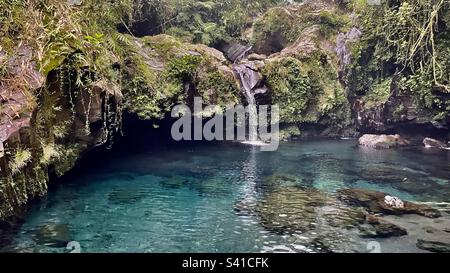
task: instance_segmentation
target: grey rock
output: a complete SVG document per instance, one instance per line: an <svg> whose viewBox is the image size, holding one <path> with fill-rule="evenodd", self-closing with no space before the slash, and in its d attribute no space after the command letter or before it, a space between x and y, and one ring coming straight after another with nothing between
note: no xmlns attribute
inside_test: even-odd
<svg viewBox="0 0 450 273"><path fill-rule="evenodd" d="M431 251L429 252L446 253L450 253L450 244L436 241L429 241L421 239L420 238L417 242L416 246L421 249Z"/></svg>
<svg viewBox="0 0 450 273"><path fill-rule="evenodd" d="M359 140L359 145L366 147L377 149L388 149L396 147L405 146L410 145L410 142L399 135L379 135L367 134L362 136Z"/></svg>

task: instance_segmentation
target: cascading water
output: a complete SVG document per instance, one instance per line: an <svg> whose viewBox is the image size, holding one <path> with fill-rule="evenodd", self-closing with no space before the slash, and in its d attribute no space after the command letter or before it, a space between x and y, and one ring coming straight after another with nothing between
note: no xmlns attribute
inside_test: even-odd
<svg viewBox="0 0 450 273"><path fill-rule="evenodd" d="M264 93L267 89L263 84L263 78L261 74L256 70L256 66L255 62L249 61L237 64L236 62L233 66L233 70L236 76L241 83L241 87L248 104L249 114L249 143L256 143L258 140L258 123L257 118L258 116L256 104L255 94L260 93ZM250 49L246 51L247 53Z"/></svg>
<svg viewBox="0 0 450 273"><path fill-rule="evenodd" d="M248 104L249 114L249 141L258 141L257 116L256 101L253 93L252 92L253 87L257 85L258 81L256 76L257 72L253 71L243 64L234 64L233 69L238 76L241 83L242 91L243 91Z"/></svg>

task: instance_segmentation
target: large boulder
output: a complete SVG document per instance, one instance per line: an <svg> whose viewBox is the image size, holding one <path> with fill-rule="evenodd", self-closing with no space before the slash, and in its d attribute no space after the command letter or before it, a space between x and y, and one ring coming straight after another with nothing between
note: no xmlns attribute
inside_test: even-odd
<svg viewBox="0 0 450 273"><path fill-rule="evenodd" d="M338 198L343 201L349 204L364 207L369 211L373 213L381 213L397 215L406 214L416 214L431 218L436 218L441 216L441 213L437 210L423 204L418 204L411 202L403 201L401 206L392 205L389 201L390 199L388 194L382 192L374 191L363 189L342 189L338 191Z"/></svg>
<svg viewBox="0 0 450 273"><path fill-rule="evenodd" d="M359 141L359 145L376 149L388 149L397 147L406 146L410 145L410 142L399 135L398 134L394 135L381 135L367 134L360 137Z"/></svg>

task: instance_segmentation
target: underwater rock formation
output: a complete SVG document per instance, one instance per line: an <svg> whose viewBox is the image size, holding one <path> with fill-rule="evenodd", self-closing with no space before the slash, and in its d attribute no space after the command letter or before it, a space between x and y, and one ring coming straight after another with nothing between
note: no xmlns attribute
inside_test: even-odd
<svg viewBox="0 0 450 273"><path fill-rule="evenodd" d="M380 238L395 237L407 235L407 230L394 224L387 221L378 217L366 213L366 220L365 218L366 223L370 225L369 227L360 226L359 229L363 232L362 237L375 238Z"/></svg>
<svg viewBox="0 0 450 273"><path fill-rule="evenodd" d="M317 220L316 208L324 205L328 197L318 190L310 189L302 189L294 187L281 187L275 191L267 194L261 202L257 205L256 210L261 219L261 224L269 230L283 233L284 232L306 231L313 228Z"/></svg>
<svg viewBox="0 0 450 273"><path fill-rule="evenodd" d="M416 214L431 218L436 218L441 216L441 213L437 210L423 204L418 204L406 201L404 201L404 207L399 207L391 206L385 202L386 193L374 191L363 189L343 189L338 191L338 195L339 199L349 204L354 205L361 206L367 208L370 212L375 213L381 213L397 215L408 214Z"/></svg>
<svg viewBox="0 0 450 273"><path fill-rule="evenodd" d="M71 236L69 227L65 224L48 224L39 228L36 232L34 238L37 243L41 245L45 245L46 246L59 248L60 247L66 247L71 240Z"/></svg>
<svg viewBox="0 0 450 273"><path fill-rule="evenodd" d="M444 149L448 149L449 147L443 142L435 139L429 138L428 137L423 140L423 145L424 143L425 148L433 148Z"/></svg>

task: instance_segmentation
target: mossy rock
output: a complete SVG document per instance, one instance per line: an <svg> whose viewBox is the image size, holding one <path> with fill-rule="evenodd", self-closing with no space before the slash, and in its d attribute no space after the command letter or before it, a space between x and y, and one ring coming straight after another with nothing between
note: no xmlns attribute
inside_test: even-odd
<svg viewBox="0 0 450 273"><path fill-rule="evenodd" d="M318 25L321 37L331 40L334 39L335 35L340 32L344 32L351 25L351 20L348 12L340 8L331 1L322 1L307 1L301 5L297 5L285 7L275 7L270 9L254 22L252 40L254 44L254 48L255 52L269 55L280 51L295 41L305 29L314 25Z"/></svg>
<svg viewBox="0 0 450 273"><path fill-rule="evenodd" d="M298 125L287 125L280 130L280 140L285 141L293 139L301 136L301 132Z"/></svg>
<svg viewBox="0 0 450 273"><path fill-rule="evenodd" d="M201 96L206 104L216 104L223 107L236 104L239 100L239 90L225 58L221 52L203 45L197 45L186 43L168 35L158 35L153 37L135 38L133 52L129 58L128 70L124 94L126 107L130 111L136 113L143 119L163 119L176 103L189 103L193 96Z"/></svg>
<svg viewBox="0 0 450 273"><path fill-rule="evenodd" d="M280 53L267 59L263 74L267 79L267 83L271 91L272 103L280 105L280 122L286 124L316 123L333 128L342 129L349 125L351 116L350 105L347 99L345 91L339 80L339 68L336 55L325 45L331 41L321 38L318 26L314 25L305 29L299 39Z"/></svg>

